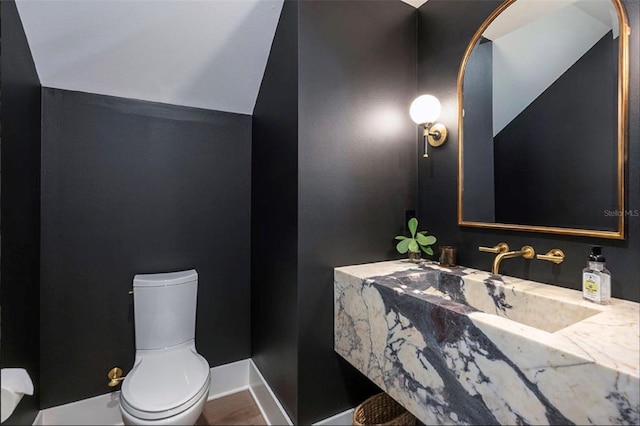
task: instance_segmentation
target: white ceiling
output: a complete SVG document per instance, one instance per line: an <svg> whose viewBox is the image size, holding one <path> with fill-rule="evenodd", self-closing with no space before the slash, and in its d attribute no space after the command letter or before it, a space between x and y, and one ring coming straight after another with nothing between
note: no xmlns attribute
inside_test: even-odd
<svg viewBox="0 0 640 426"><path fill-rule="evenodd" d="M56 88L245 114L252 114L284 0L16 0L18 9L41 83L45 87ZM401 0L417 8L427 0Z"/></svg>
<svg viewBox="0 0 640 426"><path fill-rule="evenodd" d="M252 114L282 6L284 0L150 0L17 0L17 5L42 86L246 114Z"/></svg>

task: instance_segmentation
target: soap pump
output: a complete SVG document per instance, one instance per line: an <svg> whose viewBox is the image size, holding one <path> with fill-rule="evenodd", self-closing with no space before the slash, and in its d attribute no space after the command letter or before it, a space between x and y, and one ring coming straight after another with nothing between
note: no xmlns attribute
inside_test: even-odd
<svg viewBox="0 0 640 426"><path fill-rule="evenodd" d="M583 269L582 282L583 294L583 298L590 301L601 304L609 304L611 296L611 273L605 267L605 258L602 254L602 246L592 246L588 261L587 267Z"/></svg>

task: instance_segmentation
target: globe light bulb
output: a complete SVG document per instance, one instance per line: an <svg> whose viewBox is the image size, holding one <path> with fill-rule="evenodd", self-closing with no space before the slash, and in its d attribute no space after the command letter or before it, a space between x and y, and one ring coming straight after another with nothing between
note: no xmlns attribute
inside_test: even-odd
<svg viewBox="0 0 640 426"><path fill-rule="evenodd" d="M415 99L410 106L410 115L413 121L417 124L434 123L440 115L441 109L441 105L439 101L435 96L429 95L422 95Z"/></svg>

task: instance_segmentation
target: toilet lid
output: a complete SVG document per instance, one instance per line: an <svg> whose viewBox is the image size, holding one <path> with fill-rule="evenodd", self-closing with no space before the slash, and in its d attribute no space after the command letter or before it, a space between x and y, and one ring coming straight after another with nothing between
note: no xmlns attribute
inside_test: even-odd
<svg viewBox="0 0 640 426"><path fill-rule="evenodd" d="M123 382L121 396L132 409L151 413L164 412L184 404L195 397L208 382L210 373L208 362L192 348L181 348L152 351L142 356Z"/></svg>

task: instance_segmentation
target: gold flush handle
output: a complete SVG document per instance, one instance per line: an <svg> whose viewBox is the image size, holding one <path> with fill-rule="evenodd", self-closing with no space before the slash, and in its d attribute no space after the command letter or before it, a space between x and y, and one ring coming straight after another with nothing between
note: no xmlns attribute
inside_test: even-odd
<svg viewBox="0 0 640 426"><path fill-rule="evenodd" d="M108 373L108 378L111 380L107 383L109 387L114 387L118 385L121 381L125 379L125 378L126 377L122 376L123 372L119 367L113 367Z"/></svg>
<svg viewBox="0 0 640 426"><path fill-rule="evenodd" d="M498 254L501 253L505 253L509 251L509 247L507 243L502 242L493 247L485 247L481 246L477 249L481 252L486 252Z"/></svg>
<svg viewBox="0 0 640 426"><path fill-rule="evenodd" d="M563 262L565 257L565 256L564 252L560 249L552 249L545 254L543 255L537 255L536 258L540 260L543 260L552 262L555 264L559 264Z"/></svg>

